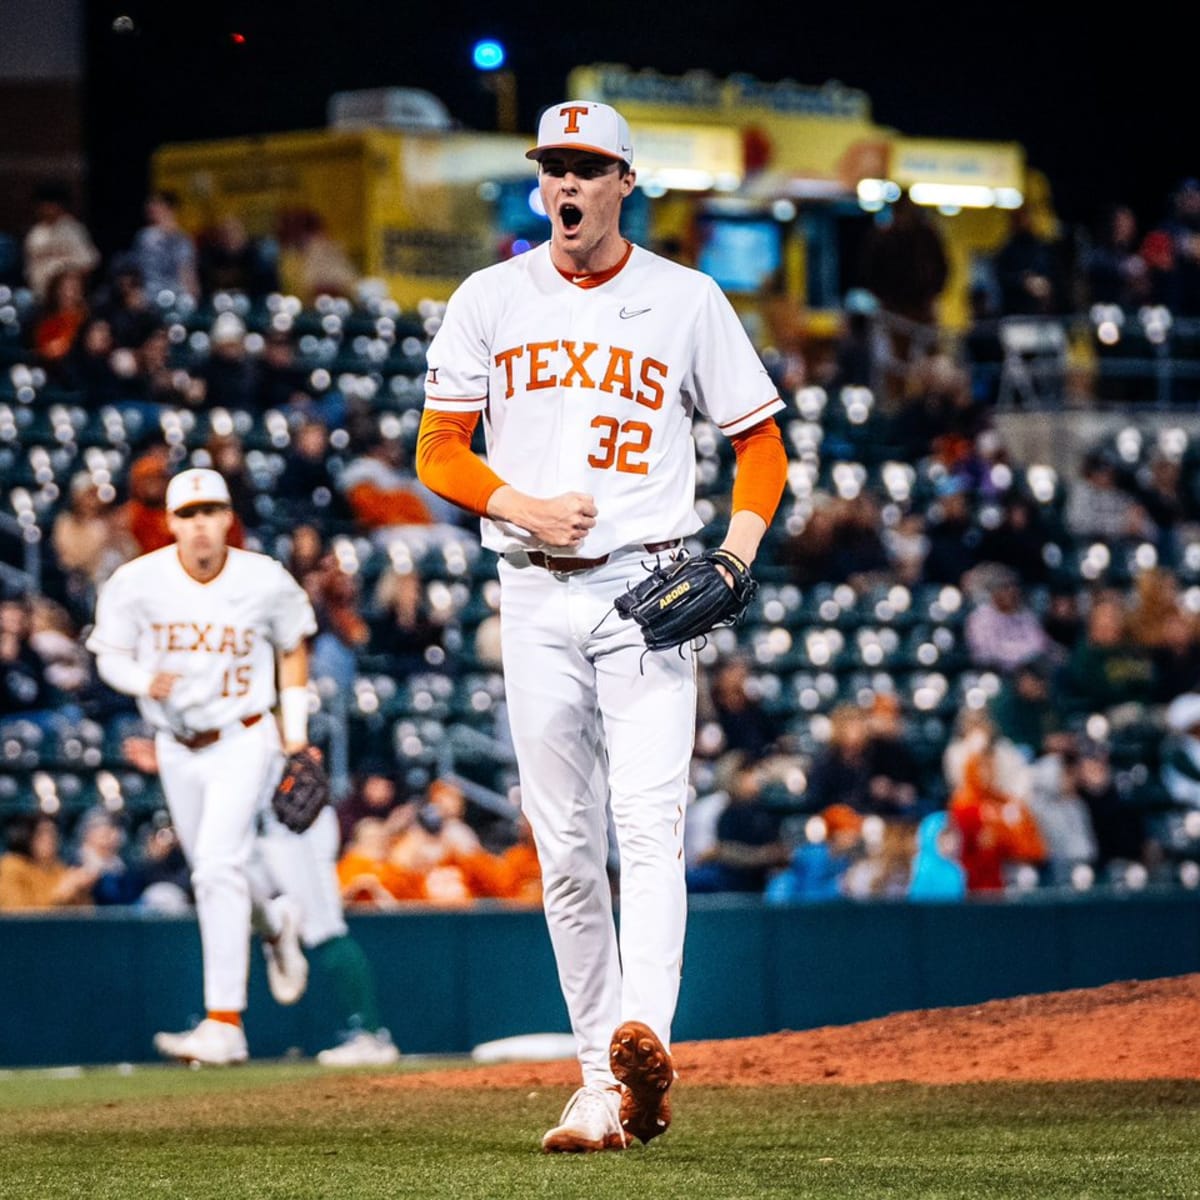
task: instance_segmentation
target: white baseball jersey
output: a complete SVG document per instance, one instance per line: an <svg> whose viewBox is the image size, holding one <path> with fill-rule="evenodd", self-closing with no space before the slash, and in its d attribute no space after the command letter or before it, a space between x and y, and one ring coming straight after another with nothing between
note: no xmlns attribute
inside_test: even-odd
<svg viewBox="0 0 1200 1200"><path fill-rule="evenodd" d="M555 269L546 245L471 275L455 292L427 355L426 406L437 411L484 411L489 466L505 481L521 491L543 499L573 490L594 496L598 521L575 553L597 558L621 547L690 535L703 525L695 511L695 453L690 434L693 413L700 410L728 436L742 432L784 407L729 302L711 278L635 246L619 271L597 287L579 287ZM543 545L512 523L483 519L483 544L501 553Z"/></svg>
<svg viewBox="0 0 1200 1200"><path fill-rule="evenodd" d="M229 547L222 571L208 583L198 582L184 570L174 544L132 560L115 571L98 595L95 625L86 645L94 654L128 654L151 672L172 672L181 676L167 700L137 699L143 717L156 728L186 735L225 727L242 718L269 711L276 702L275 650L290 651L316 631L316 620L307 595L281 563L265 555Z"/></svg>

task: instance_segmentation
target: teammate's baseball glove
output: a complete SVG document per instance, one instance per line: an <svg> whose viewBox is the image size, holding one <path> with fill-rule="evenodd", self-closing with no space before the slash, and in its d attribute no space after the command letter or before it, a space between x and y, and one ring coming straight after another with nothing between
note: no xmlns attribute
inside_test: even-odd
<svg viewBox="0 0 1200 1200"><path fill-rule="evenodd" d="M310 827L331 797L328 778L317 751L310 747L288 756L282 777L272 798L272 807L280 822L293 832L302 833Z"/></svg>
<svg viewBox="0 0 1200 1200"><path fill-rule="evenodd" d="M641 627L646 645L651 650L668 649L691 641L720 626L734 624L741 618L758 588L745 563L727 549L708 550L697 557L682 557L653 569L648 576L617 597L613 606L622 618L635 620ZM722 566L733 579L732 587L717 568Z"/></svg>

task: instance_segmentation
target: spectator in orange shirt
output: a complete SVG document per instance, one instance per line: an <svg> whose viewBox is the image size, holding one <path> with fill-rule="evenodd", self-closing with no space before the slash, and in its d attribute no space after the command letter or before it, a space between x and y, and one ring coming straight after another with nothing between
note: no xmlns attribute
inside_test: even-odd
<svg viewBox="0 0 1200 1200"><path fill-rule="evenodd" d="M482 849L474 832L456 813L461 809L461 792L439 780L431 790L438 798L437 803L428 802L418 811L416 821L402 833L392 848L389 862L403 871L417 874L422 880L421 895L413 897L433 904L455 906L467 904L478 898L501 899L510 897L513 886L512 871L502 858Z"/></svg>
<svg viewBox="0 0 1200 1200"><path fill-rule="evenodd" d="M966 763L963 782L953 795L949 808L951 818L962 837L961 862L967 874L967 891L972 892L1002 890L1005 884L1004 870L1011 864L1024 862L1040 865L1047 859L1046 848L1036 822L1023 802L1000 791L994 783L992 753L987 748L971 756Z"/></svg>
<svg viewBox="0 0 1200 1200"><path fill-rule="evenodd" d="M130 497L123 509L124 522L137 545L138 553L146 553L171 543L174 539L167 527L165 498L170 468L169 452L165 446L156 446L148 450L132 462L129 474Z"/></svg>
<svg viewBox="0 0 1200 1200"><path fill-rule="evenodd" d="M55 273L48 286L45 303L33 332L34 348L43 362L52 368L66 359L80 330L89 314L85 296L85 281L82 271L68 268Z"/></svg>
<svg viewBox="0 0 1200 1200"><path fill-rule="evenodd" d="M391 849L389 863L407 876L419 878L418 894L405 897L439 905L456 906L469 904L476 896L470 876L458 860L449 840L444 837L441 816L427 803L418 813L417 820L397 838Z"/></svg>
<svg viewBox="0 0 1200 1200"><path fill-rule="evenodd" d="M522 813L517 820L518 841L498 856L508 874L507 898L526 904L541 906L542 886L540 867L530 825Z"/></svg>
<svg viewBox="0 0 1200 1200"><path fill-rule="evenodd" d="M403 444L398 438L383 438L367 448L363 454L349 463L342 473L339 482L356 521L366 530L373 531L399 526L428 525L433 521L429 508L420 494L419 485L407 465Z"/></svg>
<svg viewBox="0 0 1200 1200"><path fill-rule="evenodd" d="M165 499L171 463L169 450L164 446L153 446L135 459L130 468L129 477L130 498L122 508L122 521L137 545L140 555L173 543L174 538L167 526ZM244 546L244 529L236 514L227 540L229 545L240 548Z"/></svg>
<svg viewBox="0 0 1200 1200"><path fill-rule="evenodd" d="M521 842L505 855L492 855L481 848L474 832L462 819L463 801L461 791L441 779L430 786L430 798L418 811L407 805L394 811L386 821L371 817L360 819L337 867L345 902L392 909L400 902L418 902L451 907L467 905L479 898L533 900L540 896L540 875L527 828Z"/></svg>
<svg viewBox="0 0 1200 1200"><path fill-rule="evenodd" d="M394 836L388 823L377 818L364 818L355 825L353 836L336 865L342 897L346 904L388 909L397 907L399 900L423 899L423 884L419 872L398 868L391 860Z"/></svg>

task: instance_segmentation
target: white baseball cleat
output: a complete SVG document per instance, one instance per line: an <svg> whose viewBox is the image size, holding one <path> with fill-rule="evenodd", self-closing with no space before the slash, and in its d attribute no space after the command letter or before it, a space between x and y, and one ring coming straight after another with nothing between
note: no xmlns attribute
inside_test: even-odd
<svg viewBox="0 0 1200 1200"><path fill-rule="evenodd" d="M286 1006L294 1004L303 996L307 985L309 965L299 941L300 910L290 898L281 895L271 902L271 914L277 924L278 932L274 939L262 940L270 992L278 1004Z"/></svg>
<svg viewBox="0 0 1200 1200"><path fill-rule="evenodd" d="M156 1050L165 1057L185 1062L206 1065L227 1065L244 1062L248 1059L248 1047L242 1026L207 1018L191 1030L184 1033L159 1032L155 1035L153 1041Z"/></svg>
<svg viewBox="0 0 1200 1200"><path fill-rule="evenodd" d="M387 1030L382 1028L374 1032L361 1031L351 1036L337 1046L319 1052L316 1059L321 1065L333 1067L387 1066L400 1060L400 1053Z"/></svg>
<svg viewBox="0 0 1200 1200"><path fill-rule="evenodd" d="M592 1084L579 1088L567 1103L558 1125L547 1132L542 1139L542 1150L547 1153L576 1153L626 1149L627 1138L620 1121L621 1092L619 1086Z"/></svg>

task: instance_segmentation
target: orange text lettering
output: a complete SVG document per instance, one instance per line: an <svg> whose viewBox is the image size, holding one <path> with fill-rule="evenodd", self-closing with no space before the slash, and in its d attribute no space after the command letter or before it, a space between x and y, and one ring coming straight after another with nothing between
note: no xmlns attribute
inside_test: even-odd
<svg viewBox="0 0 1200 1200"><path fill-rule="evenodd" d="M495 357L495 361L498 366L503 365L506 373L506 387L505 398L511 398L514 393L514 360L524 354L524 346L518 346L498 353Z"/></svg>
<svg viewBox="0 0 1200 1200"><path fill-rule="evenodd" d="M589 342L584 343L582 350L576 350L576 343L564 340L561 345L569 360L569 367L566 373L562 376L561 383L563 387L576 386L594 388L595 384L585 369L584 364L589 356L598 349L598 344ZM577 385L571 382L577 376L579 381Z"/></svg>
<svg viewBox="0 0 1200 1200"><path fill-rule="evenodd" d="M640 374L641 383L651 391L648 392L639 391L636 396L637 402L653 410L661 408L664 398L664 391L661 380L665 380L668 368L665 364L652 358L645 358L642 363Z"/></svg>
<svg viewBox="0 0 1200 1200"><path fill-rule="evenodd" d="M556 386L558 382L557 375L546 376L542 373L550 369L550 364L545 361L544 354L558 349L559 341L529 343L528 347L530 355L529 364L529 377L526 390L538 390Z"/></svg>
<svg viewBox="0 0 1200 1200"><path fill-rule="evenodd" d="M608 367L600 386L601 391L619 394L627 399L633 399L632 382L632 352L618 347L611 347Z"/></svg>

